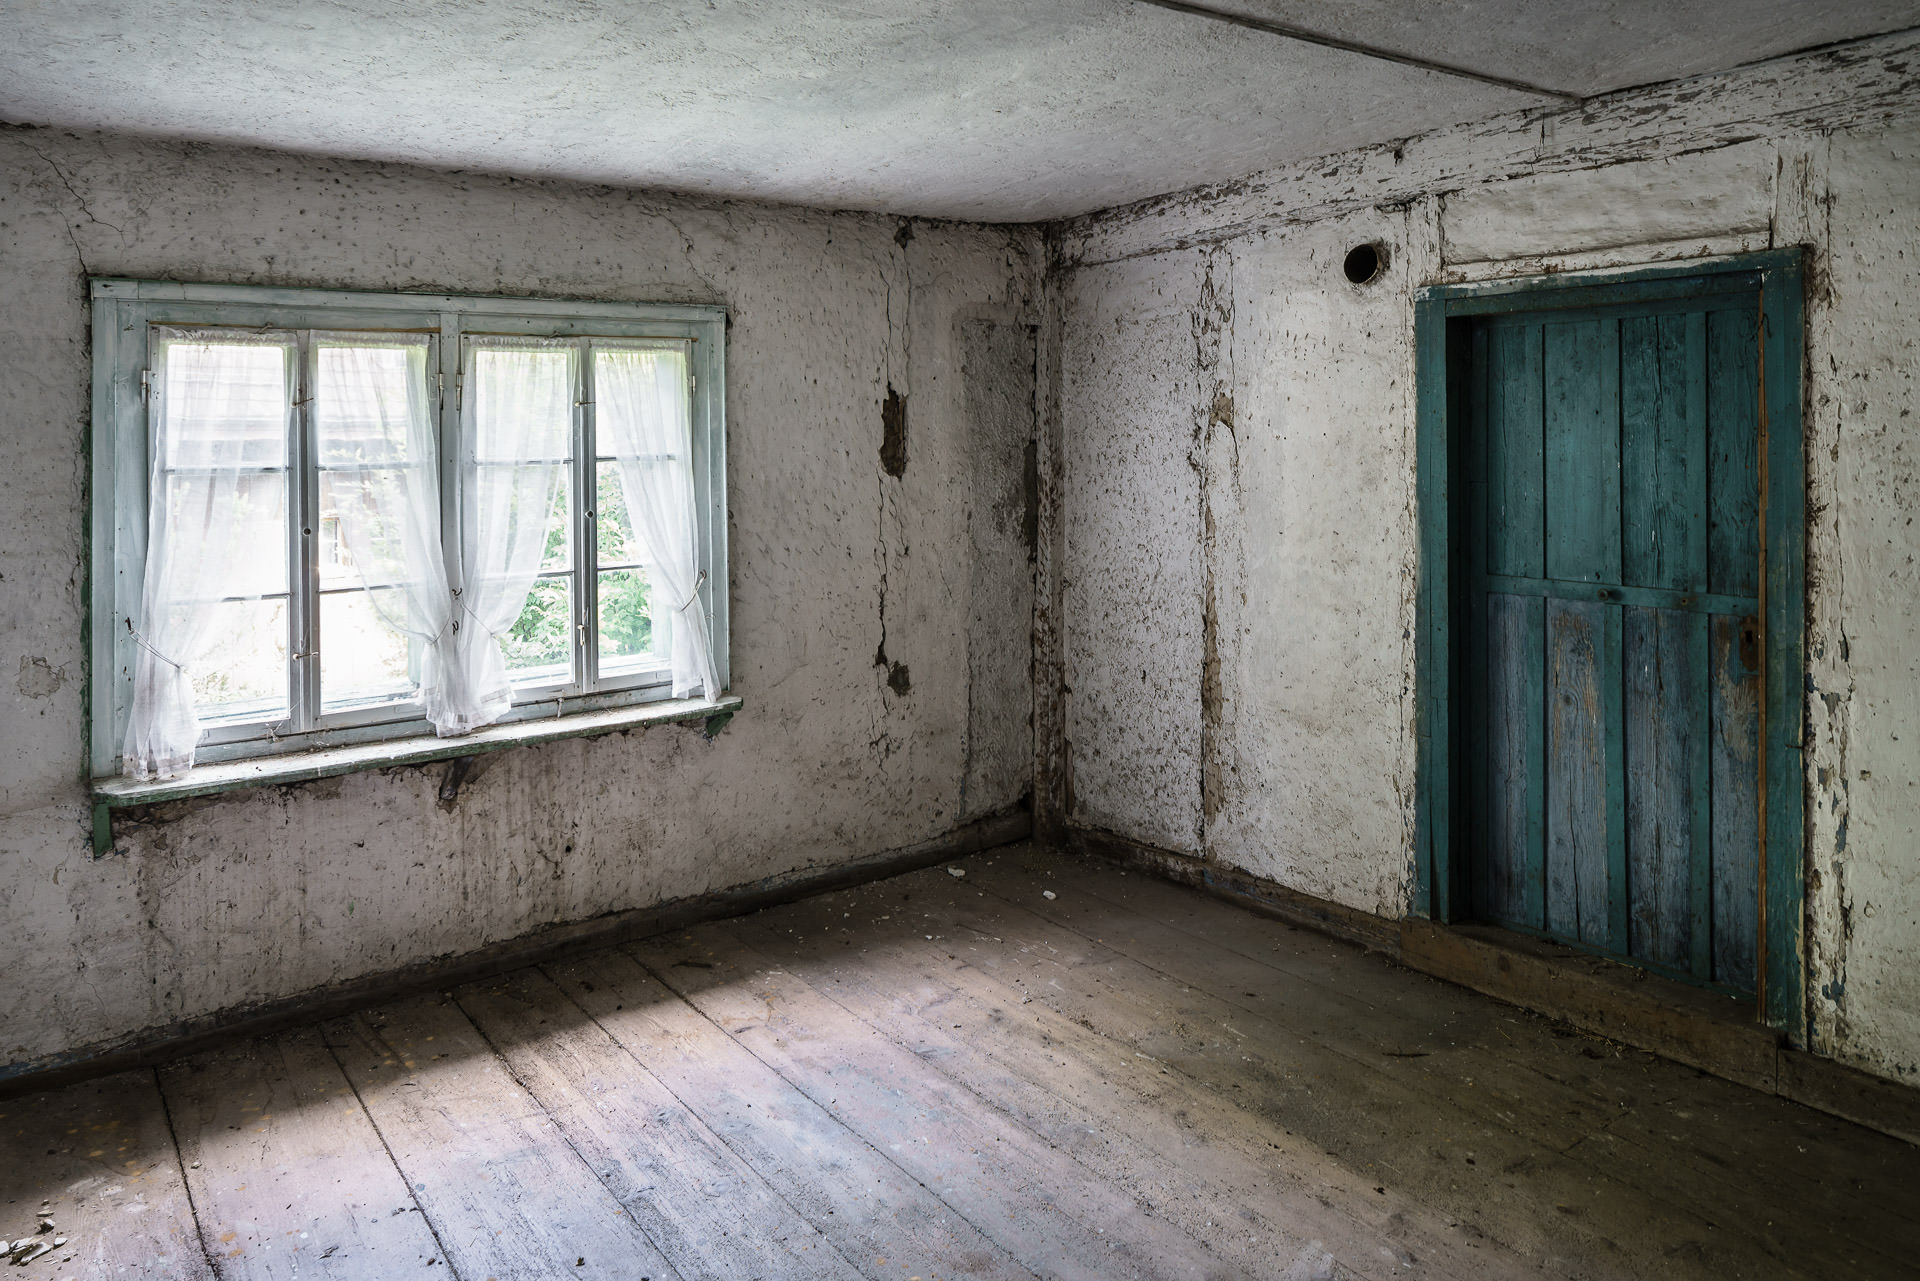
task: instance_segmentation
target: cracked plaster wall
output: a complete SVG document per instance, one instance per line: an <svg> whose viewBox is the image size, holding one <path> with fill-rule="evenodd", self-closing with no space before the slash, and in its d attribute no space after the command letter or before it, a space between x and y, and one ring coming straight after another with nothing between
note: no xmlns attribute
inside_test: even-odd
<svg viewBox="0 0 1920 1281"><path fill-rule="evenodd" d="M1096 828L1242 870L1390 919L1409 909L1414 815L1413 604L1416 567L1412 302L1419 285L1808 246L1807 1012L1814 1049L1884 1076L1920 1083L1920 534L1920 428L1914 379L1920 372L1920 93L1909 70L1920 42L1903 37L1545 114L1506 116L1078 220L1052 229L1048 341L1054 353L1043 547L1052 568L1040 610L1041 723L1062 725L1060 753L1041 759L1042 824ZM1357 288L1340 271L1348 247L1377 239L1391 254L1384 277Z"/></svg>
<svg viewBox="0 0 1920 1281"><path fill-rule="evenodd" d="M230 149L10 128L0 132L0 649L0 963L9 991L0 1013L0 1061L18 1068L145 1029L282 997L576 920L916 844L1022 802L1031 780L1031 685L997 658L1027 645L1031 603L1030 539L1007 513L1007 477L976 459L1031 431L1032 326L1039 293L1039 237L1026 232L701 201ZM451 804L436 804L449 766L396 769L169 806L118 828L115 852L95 862L89 846L84 713L89 274L374 289L727 304L733 689L747 706L716 738L678 726L515 750L476 760ZM891 385L905 403L911 458L897 479L881 469L881 406ZM976 377L999 391L969 398Z"/></svg>

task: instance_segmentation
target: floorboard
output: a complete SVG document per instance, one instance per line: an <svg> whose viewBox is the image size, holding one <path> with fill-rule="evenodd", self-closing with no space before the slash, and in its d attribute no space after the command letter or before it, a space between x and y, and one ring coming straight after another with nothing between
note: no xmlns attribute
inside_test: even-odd
<svg viewBox="0 0 1920 1281"><path fill-rule="evenodd" d="M962 1276L989 1281L1013 1281L1034 1277L1001 1247L945 1205L886 1152L860 1136L666 988L632 957L615 950L551 969L553 980L719 1133L866 1276L881 1281L907 1276Z"/></svg>
<svg viewBox="0 0 1920 1281"><path fill-rule="evenodd" d="M141 1069L0 1103L0 1134L6 1137L0 1168L0 1233L15 1241L34 1235L65 1239L65 1245L36 1259L18 1274L24 1277L151 1277L200 1281L213 1275L199 1236L161 1094L151 1070ZM56 1230L37 1235L41 1209L50 1211Z"/></svg>
<svg viewBox="0 0 1920 1281"><path fill-rule="evenodd" d="M859 1275L838 1252L634 1057L566 997L544 974L533 971L462 989L455 996L516 1077L644 1231L685 1275L752 1277L776 1276L823 1281Z"/></svg>
<svg viewBox="0 0 1920 1281"><path fill-rule="evenodd" d="M1085 1170L1055 1146L1026 1130L988 1103L930 1070L918 1055L865 1024L741 941L736 927L725 924L695 929L682 939L650 941L630 950L660 978L768 1065L894 1159L968 1221L990 1234L1032 1272L1049 1277L1207 1277L1236 1275L1200 1242L1172 1231L1142 1202Z"/></svg>
<svg viewBox="0 0 1920 1281"><path fill-rule="evenodd" d="M1137 922L1120 942L1132 955L1003 898L996 906L970 911L1017 948L983 955L987 962L1058 1009L1241 1099L1250 1110L1281 1118L1345 1159L1516 1249L1545 1268L1572 1271L1577 1259L1639 1275L1656 1275L1674 1258L1699 1254L1726 1277L1791 1277L1796 1265L1667 1197L1648 1197L1617 1172L1565 1155L1584 1130L1557 1124L1522 1091L1496 1098L1482 1088L1475 1067L1460 1066L1444 1080L1407 1063L1444 1054L1447 1045L1419 1054L1419 1043L1381 1042L1391 1022L1358 1034L1348 1018L1318 1019L1297 993L1258 975L1232 971L1205 939L1184 939L1168 946ZM1637 1206L1631 1232L1607 1229L1615 1206ZM938 898L927 901L928 920L940 920ZM1027 896L1047 910L1058 904L1037 893ZM962 911L955 929L973 924Z"/></svg>
<svg viewBox="0 0 1920 1281"><path fill-rule="evenodd" d="M1115 1043L1125 1052L1162 1064L1354 1165L1377 1186L1394 1188L1441 1207L1447 1217L1549 1268L1568 1269L1563 1246L1574 1245L1580 1255L1627 1274L1636 1262L1615 1242L1552 1208L1560 1204L1579 1210L1595 1195L1592 1174L1560 1158L1547 1143L1513 1136L1452 1109L1438 1109L1354 1055L1329 1051L1304 1025L1280 1026L1004 901L973 896L959 901L946 878L921 874L873 891L872 929L887 930L879 918L907 916L913 931L953 945L973 943L972 963L998 978L1012 998L1023 998ZM1497 1177L1514 1165L1526 1171L1525 1179ZM1665 1225L1685 1232L1695 1224Z"/></svg>
<svg viewBox="0 0 1920 1281"><path fill-rule="evenodd" d="M372 1010L173 1063L0 1103L0 1233L33 1236L43 1202L68 1243L20 1273L58 1281L136 1277L513 1280L570 1277L920 1281L1215 1277L1291 1281L1546 1277L1685 1281L1912 1278L1920 1251L1920 1147L1584 1034L1183 887L1028 846L1009 849Z"/></svg>
<svg viewBox="0 0 1920 1281"><path fill-rule="evenodd" d="M978 884L1053 921L1099 933L1120 950L1139 959L1192 955L1211 990L1349 1051L1375 1049L1374 1064L1454 1105L1493 1100L1496 1122L1570 1138L1563 1151L1579 1160L1598 1147L1629 1183L1769 1246L1775 1258L1810 1250L1853 1265L1902 1268L1920 1256L1920 1215L1884 1221L1860 1191L1870 1183L1911 1176L1914 1148L1901 1141L1637 1051L1609 1044L1444 983L1417 976L1334 940L1281 926L1182 887L1096 864L1072 866L1073 894L1046 900L1043 892L1060 871L1056 861L1015 853L979 861ZM1788 1234L1777 1232L1774 1208L1786 1203L1806 1210ZM1305 982L1275 982L1275 970Z"/></svg>
<svg viewBox="0 0 1920 1281"><path fill-rule="evenodd" d="M835 1001L877 1029L886 1030L933 1065L1106 1178L1127 1189L1251 1276L1284 1260L1305 1274L1321 1263L1358 1277L1475 1275L1490 1278L1535 1274L1531 1267L1464 1235L1404 1197L1368 1183L1357 1173L1330 1167L1321 1150L1142 1055L1134 1054L983 974L964 954L977 945L949 938L931 954L909 937L862 932L857 938L834 928L854 897L837 895L741 928L767 954L778 954Z"/></svg>
<svg viewBox="0 0 1920 1281"><path fill-rule="evenodd" d="M160 1078L199 1222L220 1278L359 1278L371 1266L422 1268L441 1251L346 1077L316 1031L308 1029L186 1059L161 1069Z"/></svg>
<svg viewBox="0 0 1920 1281"><path fill-rule="evenodd" d="M456 1004L443 998L419 998L326 1024L327 1038L408 1183L458 1278L528 1281L563 1276L679 1281L681 1275L634 1221L536 1100L522 1088Z"/></svg>

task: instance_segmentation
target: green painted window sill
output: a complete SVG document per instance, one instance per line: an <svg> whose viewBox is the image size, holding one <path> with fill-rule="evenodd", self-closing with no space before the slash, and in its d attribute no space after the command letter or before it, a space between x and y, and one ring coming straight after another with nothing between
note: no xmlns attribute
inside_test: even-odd
<svg viewBox="0 0 1920 1281"><path fill-rule="evenodd" d="M743 705L740 697L727 695L720 698L658 701L561 717L497 724L464 736L444 738L426 736L333 747L269 757L202 765L177 778L144 782L121 777L95 779L90 792L95 809L95 845L98 852L110 845L110 837L102 838L107 809L154 804L256 787L303 782L366 770L468 757L519 746L602 735L651 725L705 721L722 723Z"/></svg>

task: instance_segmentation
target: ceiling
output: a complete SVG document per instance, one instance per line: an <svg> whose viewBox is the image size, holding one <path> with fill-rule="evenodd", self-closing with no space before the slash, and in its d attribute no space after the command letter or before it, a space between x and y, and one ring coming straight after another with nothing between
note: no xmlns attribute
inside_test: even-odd
<svg viewBox="0 0 1920 1281"><path fill-rule="evenodd" d="M515 174L991 222L1063 217L1441 126L1631 85L1691 75L1818 44L1920 25L1920 0L1688 0L1195 0L1246 22L1219 21L1172 0L419 0L1 0L9 36L0 47L0 119ZM1300 28L1320 43L1275 31Z"/></svg>

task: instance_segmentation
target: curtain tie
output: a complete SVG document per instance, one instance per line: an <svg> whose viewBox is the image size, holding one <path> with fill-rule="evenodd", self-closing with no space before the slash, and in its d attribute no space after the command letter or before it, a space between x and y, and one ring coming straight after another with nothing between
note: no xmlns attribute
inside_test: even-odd
<svg viewBox="0 0 1920 1281"><path fill-rule="evenodd" d="M700 589L707 580L707 573L703 568L698 574L692 591L688 599L679 606L676 612L684 612L692 607L698 602Z"/></svg>
<svg viewBox="0 0 1920 1281"><path fill-rule="evenodd" d="M129 632L135 642L154 656L182 673L186 670L184 665L172 659L157 648L133 625L131 617L127 617L125 621Z"/></svg>

